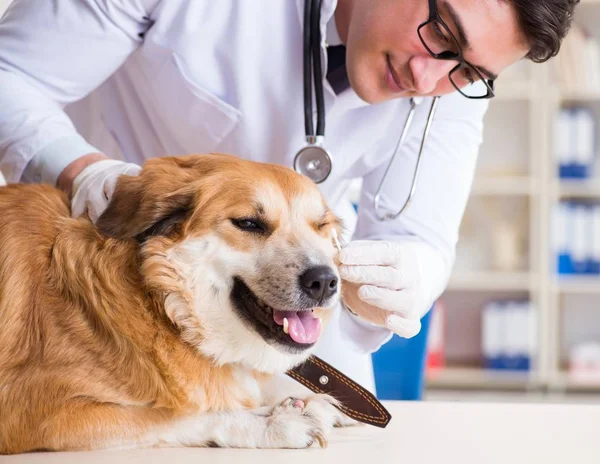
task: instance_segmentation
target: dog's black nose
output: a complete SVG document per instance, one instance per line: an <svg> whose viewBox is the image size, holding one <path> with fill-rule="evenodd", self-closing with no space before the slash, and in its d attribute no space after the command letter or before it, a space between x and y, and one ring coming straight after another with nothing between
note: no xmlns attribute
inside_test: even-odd
<svg viewBox="0 0 600 464"><path fill-rule="evenodd" d="M337 290L338 280L333 270L327 266L317 266L308 269L299 277L300 285L306 294L316 301L320 302L334 294Z"/></svg>

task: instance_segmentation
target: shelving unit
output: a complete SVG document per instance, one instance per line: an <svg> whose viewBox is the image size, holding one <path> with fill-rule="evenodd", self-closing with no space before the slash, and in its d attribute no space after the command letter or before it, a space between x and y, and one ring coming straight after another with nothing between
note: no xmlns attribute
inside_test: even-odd
<svg viewBox="0 0 600 464"><path fill-rule="evenodd" d="M491 196L495 195L512 196L528 196L538 193L539 187L539 182L535 179L525 176L513 176L500 178L488 177L484 177L475 179L472 189L472 195L481 196ZM600 192L600 185L598 185L599 190Z"/></svg>
<svg viewBox="0 0 600 464"><path fill-rule="evenodd" d="M559 198L600 198L600 180L596 179L597 180L590 180L568 181L564 180L555 182L553 186L552 191L556 193Z"/></svg>
<svg viewBox="0 0 600 464"><path fill-rule="evenodd" d="M449 351L460 354L479 346L480 310L477 306L487 298L528 296L537 310L537 354L530 372L489 371L473 360L481 357L481 353L471 353L467 360L449 359L447 367L429 371L427 375L427 389L532 390L556 392L575 391L600 392L600 380L587 382L574 378L567 372L562 357L562 314L571 310L564 302L567 297L600 298L600 277L577 276L567 277L555 275L550 233L552 208L563 198L576 198L600 201L600 176L581 182L559 180L554 157L552 123L555 114L562 105L571 104L589 105L600 111L600 87L591 91L561 91L554 79L554 64L552 60L546 64L519 63L510 78L503 76L498 81L498 96L490 102L478 167L464 221L457 253L457 265L442 299L452 301L446 305L446 319L456 318L450 327L467 327L462 334L470 331L471 340ZM512 270L498 270L493 266L463 266L479 252L484 253L488 247L477 241L488 232L477 231L470 236L463 230L468 228L470 210L476 216L487 210L480 205L482 201L498 206L504 203L526 209L521 223L524 234L525 264ZM600 0L582 0L576 12L575 22L585 24L600 41ZM517 168L503 173L497 166L504 155L511 155L510 160L516 162ZM600 301L598 310L600 322Z"/></svg>
<svg viewBox="0 0 600 464"><path fill-rule="evenodd" d="M554 293L565 294L579 294L596 295L600 296L600 277L576 276L574 277L563 277L555 280L552 284L551 289ZM600 311L600 304L599 309Z"/></svg>
<svg viewBox="0 0 600 464"><path fill-rule="evenodd" d="M447 290L459 291L529 291L535 288L539 285L539 277L537 274L525 271L506 272L498 271L482 271L472 272L456 272L452 275Z"/></svg>
<svg viewBox="0 0 600 464"><path fill-rule="evenodd" d="M491 389L514 390L537 389L542 385L540 381L528 373L518 372L504 372L487 370L475 367L448 367L437 371L433 371L428 374L428 382L435 384L436 388L459 389L469 389L486 390Z"/></svg>

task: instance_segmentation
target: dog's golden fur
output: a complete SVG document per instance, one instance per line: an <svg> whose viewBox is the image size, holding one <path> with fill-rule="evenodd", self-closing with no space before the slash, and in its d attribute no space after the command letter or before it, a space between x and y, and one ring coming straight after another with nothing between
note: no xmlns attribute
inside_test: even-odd
<svg viewBox="0 0 600 464"><path fill-rule="evenodd" d="M223 154L155 159L146 164L140 176L120 179L113 200L95 228L87 218L71 219L68 196L47 185L12 185L0 188L0 453L15 453L42 449L67 450L125 446L157 446L174 443L151 432L190 417L222 411L251 410L263 405L254 388L282 369L259 369L209 356L197 349L207 340L202 321L196 313L189 283L168 252L190 237L201 237L220 228L220 240L242 253L258 245L255 238L242 236L218 223L225 213L246 208L258 182L274 184L288 200L301 190L316 190L309 182L287 169L243 161ZM323 203L317 206L325 212L326 228L311 222L313 232L326 241L331 227L340 225ZM290 366L308 356L308 352L296 357L286 355ZM274 230L285 216L271 217ZM186 444L203 445L215 438L207 437L203 442ZM286 240L298 240L298 236L290 235Z"/></svg>

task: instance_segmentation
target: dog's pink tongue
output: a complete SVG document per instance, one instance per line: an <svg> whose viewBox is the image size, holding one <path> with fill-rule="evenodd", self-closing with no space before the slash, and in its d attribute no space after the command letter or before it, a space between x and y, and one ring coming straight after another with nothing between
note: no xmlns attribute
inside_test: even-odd
<svg viewBox="0 0 600 464"><path fill-rule="evenodd" d="M282 311L273 309L273 315L274 321L279 325L283 325L283 319L287 317L288 323L288 331L290 336L295 342L303 344L310 344L316 342L320 335L321 331L321 320L315 317L311 311L303 311L299 312L287 311Z"/></svg>

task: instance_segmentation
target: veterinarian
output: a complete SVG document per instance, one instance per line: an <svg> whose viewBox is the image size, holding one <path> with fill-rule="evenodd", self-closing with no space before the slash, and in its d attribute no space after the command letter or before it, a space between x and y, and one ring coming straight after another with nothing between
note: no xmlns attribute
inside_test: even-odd
<svg viewBox="0 0 600 464"><path fill-rule="evenodd" d="M352 290L347 296L355 315L342 306L323 338L316 353L370 389L374 389L370 354L396 334L409 339L420 331L420 321L446 286L453 265L459 227L472 181L489 98L467 98L457 90L483 78L488 88L503 86L494 82L506 67L524 58L542 62L555 55L568 29L576 0L321 0L320 21L327 145L333 159L332 173L320 186L333 210L345 220L348 229L340 274ZM0 23L0 168L9 182L41 182L56 185L70 193L74 217L87 212L94 221L102 213L120 174L136 174L147 158L191 153L224 152L257 161L292 166L295 154L306 144L303 107L303 0L15 0ZM389 180L380 198L383 209L396 211L408 196L431 97L441 96L422 162L418 190L410 207L397 220L378 221L373 208L375 194L395 147L410 106L410 95L427 97L416 110L412 128L389 171ZM363 179L357 217L346 193L351 180ZM383 313L380 325L367 322L368 314ZM447 49L435 54L435 44L447 44Z"/></svg>

